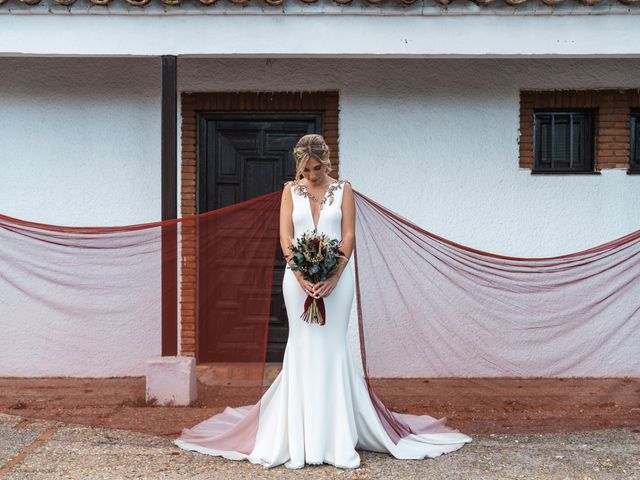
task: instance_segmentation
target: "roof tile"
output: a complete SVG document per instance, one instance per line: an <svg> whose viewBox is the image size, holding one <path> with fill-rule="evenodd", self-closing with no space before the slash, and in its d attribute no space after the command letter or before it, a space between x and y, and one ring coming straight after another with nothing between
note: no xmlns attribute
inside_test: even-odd
<svg viewBox="0 0 640 480"><path fill-rule="evenodd" d="M216 4L232 4L243 6L250 4L277 7L289 2L309 5L321 3L317 0L84 0L93 5L98 6L128 5L135 7L144 7L151 4L161 6L178 7L184 4L207 6L212 6ZM604 0L470 0L480 7L496 6L501 3L516 7L526 4L542 3L548 6L553 6L571 3L576 3L588 6L595 6ZM35 6L41 3L55 4L68 7L74 4L78 0L0 0L0 6L12 2L29 6ZM423 4L425 0L359 0L363 3L373 6L409 6L415 3ZM432 0L444 7L462 3L461 0ZM640 0L616 0L620 3L629 6L640 5ZM354 3L354 0L331 0L335 4L340 6Z"/></svg>

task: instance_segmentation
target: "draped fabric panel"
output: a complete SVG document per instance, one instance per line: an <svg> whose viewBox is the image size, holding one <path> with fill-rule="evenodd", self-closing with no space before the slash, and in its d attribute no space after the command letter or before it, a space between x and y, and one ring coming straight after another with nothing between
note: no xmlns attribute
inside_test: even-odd
<svg viewBox="0 0 640 480"><path fill-rule="evenodd" d="M362 194L356 194L356 263L358 286L360 331L367 374L374 377L501 376L640 376L640 231L582 252L547 258L519 258L496 255L456 244L420 228Z"/></svg>
<svg viewBox="0 0 640 480"><path fill-rule="evenodd" d="M160 352L162 297L179 290L178 278L162 283L163 236L176 231L177 242L165 242L165 257L176 258L183 264L187 251L197 255L199 268L214 273L198 284L197 289L202 316L207 321L201 328L214 343L208 347L219 354L215 360L223 362L250 362L263 368L271 297L273 267L278 240L280 192L265 196L199 215L161 222L117 227L66 227L33 223L0 215L0 317L9 328L3 341L9 342L0 354L0 358L30 349L43 351L43 360L49 355L73 357L92 365L120 361L121 356L144 365L145 358L129 357L140 348L136 343L144 341L137 330L150 326ZM20 317L38 325L35 338L21 330ZM69 372L75 367L58 361Z"/></svg>

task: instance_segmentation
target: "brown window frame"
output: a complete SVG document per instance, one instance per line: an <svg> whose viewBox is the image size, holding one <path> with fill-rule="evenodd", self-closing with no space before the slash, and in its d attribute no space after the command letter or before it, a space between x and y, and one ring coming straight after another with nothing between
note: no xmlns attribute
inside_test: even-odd
<svg viewBox="0 0 640 480"><path fill-rule="evenodd" d="M533 144L534 148L534 164L531 173L558 174L576 174L595 173L595 118L597 114L597 109L583 109L579 108L571 109L546 108L534 110ZM573 157L563 161L562 163L569 163L569 167L563 166L554 166L554 161L561 161L551 158L549 166L542 162L542 132L541 123L544 116L550 117L551 125L555 124L554 120L569 116L571 128L569 151L573 153L573 146L574 124L576 125L576 130L581 129L575 133L580 133L585 137L580 146L580 150L584 155L580 162L576 162L577 158ZM551 131L551 149L555 142L554 137L556 133ZM574 117L583 120L582 125L578 125L574 123ZM581 166L572 167L574 162Z"/></svg>
<svg viewBox="0 0 640 480"><path fill-rule="evenodd" d="M640 174L640 108L636 109L631 109L629 117L630 138L629 147L630 152L629 157L629 164L628 173Z"/></svg>

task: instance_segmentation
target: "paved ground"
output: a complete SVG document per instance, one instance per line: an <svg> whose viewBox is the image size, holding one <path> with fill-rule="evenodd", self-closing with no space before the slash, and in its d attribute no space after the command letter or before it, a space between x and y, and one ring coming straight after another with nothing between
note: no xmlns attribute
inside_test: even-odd
<svg viewBox="0 0 640 480"><path fill-rule="evenodd" d="M301 470L288 470L282 467L269 470L244 462L235 462L177 449L169 438L141 433L0 414L0 480L110 479L179 479L200 480L225 479L363 479L466 479L640 479L640 433L627 429L615 429L563 434L483 434L474 436L474 442L453 453L436 458L419 461L395 460L386 455L362 452L362 466L355 470L343 470L328 466L311 466Z"/></svg>

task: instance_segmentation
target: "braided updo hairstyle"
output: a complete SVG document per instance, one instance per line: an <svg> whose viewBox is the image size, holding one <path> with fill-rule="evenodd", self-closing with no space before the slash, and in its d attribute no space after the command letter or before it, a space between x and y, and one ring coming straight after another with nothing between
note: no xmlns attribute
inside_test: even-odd
<svg viewBox="0 0 640 480"><path fill-rule="evenodd" d="M318 134L308 134L301 137L294 148L293 151L296 162L296 171L295 180L296 182L303 177L302 173L310 158L316 158L320 163L326 167L327 174L331 171L330 155L330 150L323 137Z"/></svg>

